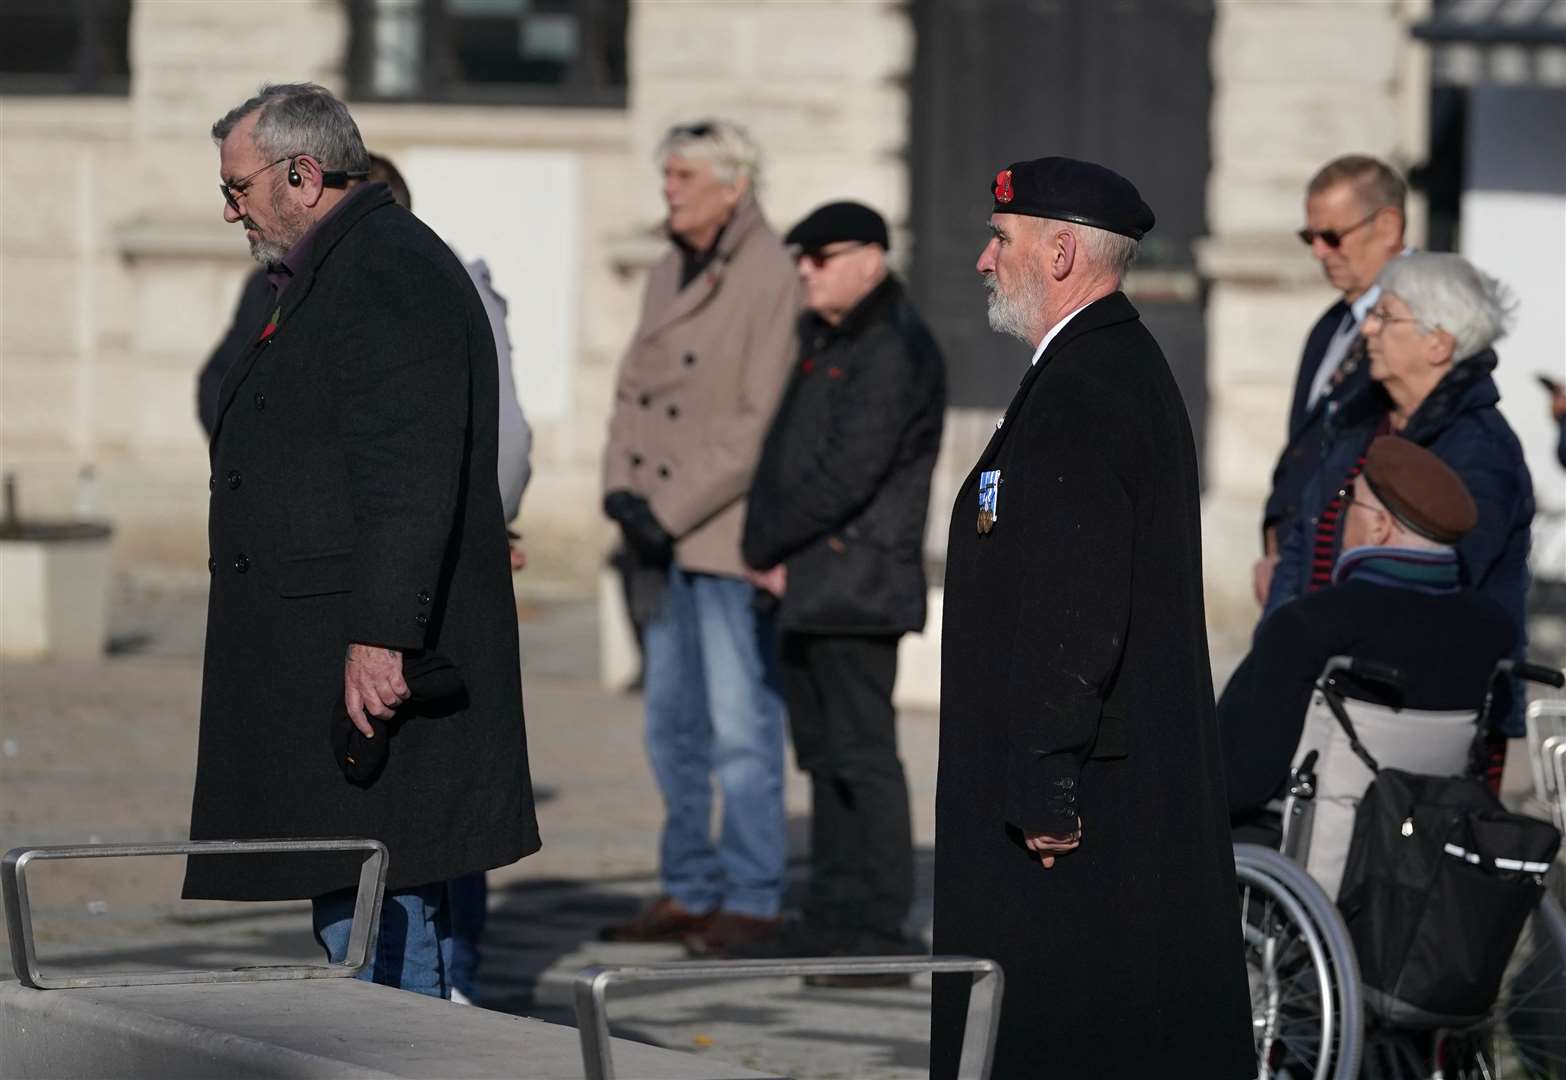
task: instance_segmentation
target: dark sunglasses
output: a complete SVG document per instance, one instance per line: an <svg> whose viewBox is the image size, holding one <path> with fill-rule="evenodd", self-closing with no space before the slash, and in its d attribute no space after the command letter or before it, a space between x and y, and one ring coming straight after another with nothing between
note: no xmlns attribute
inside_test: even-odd
<svg viewBox="0 0 1566 1080"><path fill-rule="evenodd" d="M815 269L821 269L832 259L867 246L865 243L855 243L850 246L829 252L820 249L800 250L796 256L796 260L808 260Z"/></svg>
<svg viewBox="0 0 1566 1080"><path fill-rule="evenodd" d="M1342 230L1327 229L1316 231L1309 228L1301 228L1296 234L1306 246L1312 246L1315 240L1319 239L1331 249L1338 249L1345 238L1372 221L1380 211L1379 209L1360 221Z"/></svg>

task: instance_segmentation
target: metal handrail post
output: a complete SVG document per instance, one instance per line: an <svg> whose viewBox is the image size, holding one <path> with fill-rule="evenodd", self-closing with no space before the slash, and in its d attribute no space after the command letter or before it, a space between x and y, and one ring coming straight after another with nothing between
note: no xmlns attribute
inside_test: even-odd
<svg viewBox="0 0 1566 1080"><path fill-rule="evenodd" d="M575 1004L586 1080L615 1080L607 1010L607 993L610 985L618 983L771 978L834 974L845 975L948 973L968 974L973 977L958 1073L959 1080L989 1080L1004 988L1003 970L996 961L958 956L904 957L849 957L766 960L718 960L629 965L596 965L583 969L574 979Z"/></svg>
<svg viewBox="0 0 1566 1080"><path fill-rule="evenodd" d="M0 860L0 893L4 898L12 965L23 986L43 990L95 987L240 982L356 976L367 965L379 926L388 855L385 845L378 840L345 838L107 844L14 848ZM45 975L38 962L27 885L28 867L35 862L75 859L183 855L313 854L356 851L363 854L350 931L348 952L344 962L324 965L269 965L217 971L136 972L60 977Z"/></svg>

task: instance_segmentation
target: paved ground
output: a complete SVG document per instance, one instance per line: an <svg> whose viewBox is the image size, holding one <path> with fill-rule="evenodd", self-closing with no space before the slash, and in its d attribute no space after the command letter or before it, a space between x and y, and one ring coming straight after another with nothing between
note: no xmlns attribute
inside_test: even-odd
<svg viewBox="0 0 1566 1080"><path fill-rule="evenodd" d="M677 947L603 945L593 937L600 924L627 915L653 893L658 802L641 753L640 700L596 686L594 614L590 603L557 601L522 606L525 701L545 850L493 876L491 927L482 982L488 1004L504 1011L570 1022L570 977L587 964L680 958ZM115 606L112 656L94 667L6 664L0 671L0 851L17 845L179 839L185 836L194 763L204 596L190 592L122 589ZM810 991L792 981L694 985L612 997L617 1033L798 1077L913 1078L925 1075L928 980L908 990ZM46 964L83 970L128 967L215 967L317 958L305 906L178 902L179 859L138 859L48 865L33 889L37 935ZM932 713L902 715L901 738L912 785L921 880L915 928L927 933L936 727ZM791 776L788 803L795 893L802 873L808 795L798 776Z"/></svg>

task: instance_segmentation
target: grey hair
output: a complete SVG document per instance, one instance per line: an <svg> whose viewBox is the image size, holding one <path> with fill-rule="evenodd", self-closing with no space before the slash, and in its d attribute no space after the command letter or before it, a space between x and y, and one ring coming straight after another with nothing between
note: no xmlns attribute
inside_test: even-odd
<svg viewBox="0 0 1566 1080"><path fill-rule="evenodd" d="M253 113L259 113L253 132L255 145L267 159L308 154L328 170L368 171L371 163L360 132L347 107L326 88L314 83L264 84L256 95L232 109L211 126L211 137L220 145L244 119Z"/></svg>
<svg viewBox="0 0 1566 1080"><path fill-rule="evenodd" d="M1398 257L1383 268L1376 281L1384 293L1396 294L1408 306L1413 317L1426 328L1444 330L1454 338L1454 361L1461 362L1484 350L1508 332L1516 304L1511 290L1498 280L1476 269L1460 254L1419 252Z"/></svg>
<svg viewBox="0 0 1566 1080"><path fill-rule="evenodd" d="M655 151L655 159L662 164L671 155L710 162L718 181L732 186L742 177L748 178L752 191L760 189L762 158L760 148L745 128L729 120L709 118L672 126L661 139Z"/></svg>
<svg viewBox="0 0 1566 1080"><path fill-rule="evenodd" d="M1095 227L1057 219L1046 219L1051 223L1071 231L1075 237L1079 249L1087 256L1089 263L1112 275L1117 283L1122 282L1134 262L1139 250L1139 241L1128 236Z"/></svg>

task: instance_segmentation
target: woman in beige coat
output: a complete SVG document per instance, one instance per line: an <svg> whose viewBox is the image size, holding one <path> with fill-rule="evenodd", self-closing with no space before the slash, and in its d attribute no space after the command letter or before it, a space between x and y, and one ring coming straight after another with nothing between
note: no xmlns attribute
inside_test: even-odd
<svg viewBox="0 0 1566 1080"><path fill-rule="evenodd" d="M774 934L784 882L783 709L776 686L771 616L757 611L739 549L746 495L767 428L795 358L799 292L793 265L755 200L759 153L737 125L715 120L674 127L659 146L672 249L651 271L638 328L621 364L604 460L605 512L621 526L634 566L633 604L646 619L644 638L648 752L667 810L660 851L662 895L633 920L603 932L608 941L686 940L697 952L718 953ZM711 835L712 778L723 792L723 819L716 843Z"/></svg>

